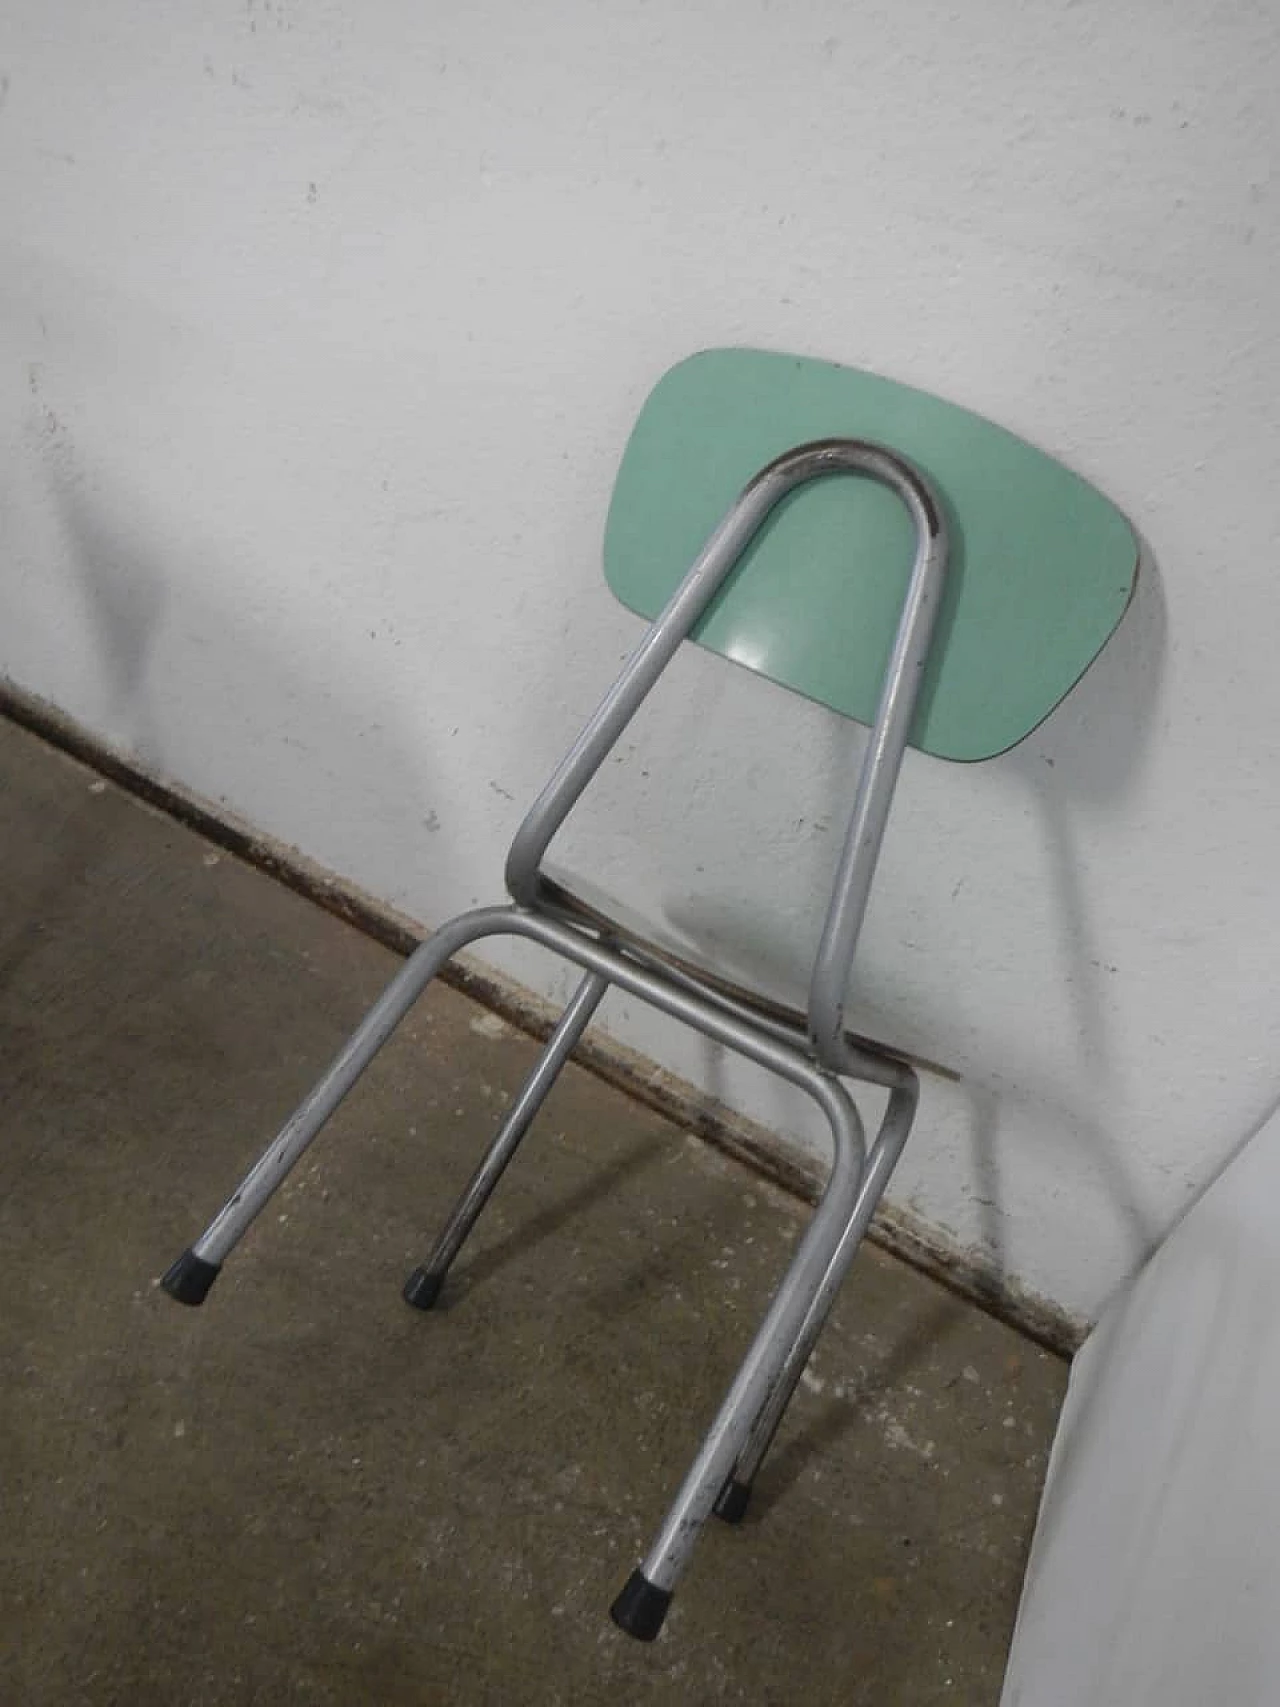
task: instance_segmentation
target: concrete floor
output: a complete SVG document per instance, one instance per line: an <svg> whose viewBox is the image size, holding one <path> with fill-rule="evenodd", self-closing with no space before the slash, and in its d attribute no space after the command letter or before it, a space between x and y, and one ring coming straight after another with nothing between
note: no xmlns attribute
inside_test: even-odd
<svg viewBox="0 0 1280 1707"><path fill-rule="evenodd" d="M237 1253L203 1311L183 1311L158 1292L154 1277L199 1228L392 971L395 958L363 936L9 724L0 724L0 1247L7 1255L0 1325L0 1702L17 1707L483 1703L995 1703L1065 1367L875 1249L862 1254L740 1530L710 1526L658 1643L644 1648L615 1631L606 1611L672 1493L797 1233L801 1207L578 1068L570 1068L459 1265L446 1307L425 1316L403 1306L397 1291L534 1056L534 1045L458 994L434 989Z"/></svg>

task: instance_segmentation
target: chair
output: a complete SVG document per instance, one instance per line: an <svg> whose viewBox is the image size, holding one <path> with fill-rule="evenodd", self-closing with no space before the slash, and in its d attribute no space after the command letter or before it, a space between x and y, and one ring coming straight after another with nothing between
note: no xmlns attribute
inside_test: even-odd
<svg viewBox="0 0 1280 1707"><path fill-rule="evenodd" d="M419 946L205 1232L163 1275L165 1290L182 1304L202 1304L228 1255L433 977L458 950L491 936L525 937L580 967L583 975L540 1060L423 1265L409 1277L403 1296L421 1310L434 1305L452 1262L607 990L614 985L800 1087L821 1109L831 1130L832 1164L822 1196L761 1324L648 1553L611 1606L615 1622L635 1638L653 1640L706 1517L741 1518L757 1471L911 1130L919 1095L918 1074L905 1055L848 1031L843 1017L855 950L905 745L957 760L994 756L1027 734L1070 689L1119 622L1136 582L1137 546L1127 523L1101 495L1036 451L968 412L869 374L760 351L722 350L698 355L667 373L645 404L623 458L606 531L606 576L618 597L652 621L639 645L516 832L505 871L512 904L476 909L444 925ZM803 1009L790 1007L660 938L546 869L552 839L682 642L688 637L872 727ZM870 1148L845 1079L888 1090L886 1114Z"/></svg>

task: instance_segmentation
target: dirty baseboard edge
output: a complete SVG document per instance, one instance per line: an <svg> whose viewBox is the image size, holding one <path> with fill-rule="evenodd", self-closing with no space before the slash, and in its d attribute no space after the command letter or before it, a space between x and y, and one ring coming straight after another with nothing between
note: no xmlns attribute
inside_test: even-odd
<svg viewBox="0 0 1280 1707"><path fill-rule="evenodd" d="M419 924L308 858L297 849L254 830L228 809L150 771L142 762L121 752L45 699L0 678L0 713L148 804L289 887L400 955L411 953L425 934ZM786 1192L813 1203L823 1180L819 1166L773 1131L718 1102L632 1048L598 1032L589 1032L574 1057L600 1078L752 1168ZM1090 1325L994 1270L981 1256L909 1210L882 1204L868 1233L872 1241L1058 1356L1071 1357ZM548 1035L559 1013L554 1006L520 984L469 956L460 956L441 972L442 980L499 1014L506 1021L539 1039Z"/></svg>

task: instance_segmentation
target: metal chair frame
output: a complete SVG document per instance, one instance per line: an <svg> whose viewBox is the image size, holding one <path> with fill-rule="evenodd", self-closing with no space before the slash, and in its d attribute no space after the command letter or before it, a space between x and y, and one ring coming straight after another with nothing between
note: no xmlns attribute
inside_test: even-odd
<svg viewBox="0 0 1280 1707"><path fill-rule="evenodd" d="M761 469L734 502L523 821L510 848L505 877L513 905L478 908L441 927L417 948L203 1234L169 1269L161 1282L172 1297L188 1305L202 1304L227 1257L432 979L462 949L487 937L507 935L532 940L580 967L584 974L532 1074L424 1263L404 1286L408 1303L431 1308L452 1262L607 990L615 985L805 1090L823 1110L831 1131L832 1164L822 1196L761 1324L648 1553L610 1608L616 1624L640 1640L655 1638L702 1526L713 1510L731 1522L741 1517L757 1472L911 1130L920 1090L911 1064L845 1030L844 1008L858 937L941 600L947 565L947 533L941 504L924 476L898 453L868 441L832 438L797 446ZM786 495L807 482L837 474L865 475L895 491L916 528L914 558L810 982L807 1013L791 1021L773 1005L732 989L584 910L541 870L548 845L679 647L690 634L770 513ZM861 1119L842 1078L879 1085L891 1093L880 1129L868 1151Z"/></svg>

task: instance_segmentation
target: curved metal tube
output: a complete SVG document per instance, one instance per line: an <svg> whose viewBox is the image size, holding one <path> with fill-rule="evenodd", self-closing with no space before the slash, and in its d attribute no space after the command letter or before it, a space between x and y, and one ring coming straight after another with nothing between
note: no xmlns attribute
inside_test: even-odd
<svg viewBox="0 0 1280 1707"><path fill-rule="evenodd" d="M858 934L940 602L947 557L947 535L941 504L925 476L899 454L867 441L833 438L795 447L761 469L730 508L519 827L508 854L505 879L511 896L524 907L540 908L540 865L550 842L683 641L689 635L768 516L786 495L807 481L840 473L862 474L890 487L903 500L916 528L916 549L910 580L811 981L809 1007L810 1037L817 1057L832 1071L844 1071L843 1005Z"/></svg>
<svg viewBox="0 0 1280 1707"><path fill-rule="evenodd" d="M949 542L936 498L928 511L917 506L914 490L898 488L917 526L916 554L868 747L864 755L855 800L811 979L808 1005L810 1036L818 1059L837 1072L846 1053L844 1010L853 960L924 670L945 583Z"/></svg>
<svg viewBox="0 0 1280 1707"><path fill-rule="evenodd" d="M809 1314L791 1347L782 1374L756 1418L732 1476L735 1482L749 1488L769 1447L816 1344L850 1266L864 1238L909 1136L918 1103L918 1079L908 1068L909 1079L892 1092L880 1128L865 1165L855 1206L810 1306Z"/></svg>
<svg viewBox="0 0 1280 1707"><path fill-rule="evenodd" d="M220 1265L438 972L458 951L483 938L507 935L529 938L795 1084L821 1106L836 1135L836 1152L824 1202L833 1201L821 1224L848 1212L866 1160L865 1136L859 1119L842 1086L819 1069L798 1049L766 1034L623 958L609 947L566 925L507 906L494 906L463 913L422 942L376 1000L332 1062L191 1249L203 1262ZM839 1211L837 1200L848 1191L850 1203Z"/></svg>
<svg viewBox="0 0 1280 1707"><path fill-rule="evenodd" d="M856 1209L867 1163L865 1135L856 1107L844 1086L800 1051L653 974L572 927L510 907L488 907L458 917L420 944L382 993L330 1065L187 1255L208 1270L205 1292L223 1262L442 966L461 949L483 938L502 935L525 937L563 956L606 984L613 984L790 1081L816 1102L826 1116L832 1140L831 1168L822 1195L743 1362L678 1492L642 1569L649 1584L668 1598L718 1493L747 1448L750 1431L788 1369L788 1349L807 1324L824 1317L834 1283L834 1262Z"/></svg>

